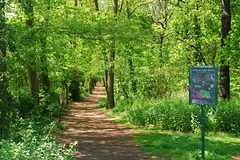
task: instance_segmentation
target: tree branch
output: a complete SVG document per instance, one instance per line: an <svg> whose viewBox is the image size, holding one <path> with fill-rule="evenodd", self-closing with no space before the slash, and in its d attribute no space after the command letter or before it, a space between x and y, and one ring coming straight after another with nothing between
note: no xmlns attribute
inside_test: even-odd
<svg viewBox="0 0 240 160"><path fill-rule="evenodd" d="M138 4L132 11L129 15L132 15L135 11L136 9L142 6L153 2L154 1L148 1L150 2L146 2Z"/></svg>
<svg viewBox="0 0 240 160"><path fill-rule="evenodd" d="M148 17L150 17L153 22L159 25L160 24L164 30L165 29L167 28L163 25L165 24L160 21L158 21L154 20L152 15L148 15Z"/></svg>
<svg viewBox="0 0 240 160"><path fill-rule="evenodd" d="M174 38L175 39L185 43L196 50L200 55L201 59L204 63L206 65L208 65L205 60L203 56L201 51L195 46L189 43L182 39L178 38L173 34L175 33L172 33L172 34Z"/></svg>
<svg viewBox="0 0 240 160"><path fill-rule="evenodd" d="M119 8L119 13L123 12L122 11L124 0L122 0L121 3L120 10Z"/></svg>

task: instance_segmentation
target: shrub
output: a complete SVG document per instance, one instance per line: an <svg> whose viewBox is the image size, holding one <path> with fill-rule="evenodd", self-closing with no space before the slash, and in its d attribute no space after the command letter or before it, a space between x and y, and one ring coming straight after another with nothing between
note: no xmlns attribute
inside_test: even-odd
<svg viewBox="0 0 240 160"><path fill-rule="evenodd" d="M64 146L59 146L55 141L50 138L44 139L40 139L43 137L34 136L27 134L24 138L23 136L23 141L17 143L10 139L11 140L2 140L0 143L1 148L0 149L0 159L4 160L13 159L17 160L26 159L72 159L72 156L75 152L75 147L77 143L76 142L72 144L71 144L69 148L67 148ZM28 130L28 133L31 133L31 130Z"/></svg>
<svg viewBox="0 0 240 160"><path fill-rule="evenodd" d="M201 127L201 107L198 105L189 105L186 99L184 101L177 99L173 100L165 99L151 99L135 97L131 99L125 99L121 98L117 99L116 107L113 110L118 113L119 112L125 112L125 116L126 120L132 124L142 126L147 126L151 125L158 128L169 130L176 130L184 132L189 132L200 133ZM206 106L205 113L206 117L205 122L206 131L219 131L236 133L240 133L240 102L238 99L234 99L230 101L221 101L217 106L208 105Z"/></svg>
<svg viewBox="0 0 240 160"><path fill-rule="evenodd" d="M215 110L214 114L216 121L216 127L217 131L229 132L236 133L240 133L240 100L238 99L231 99L233 100L225 101L220 101L219 105L218 105L214 108Z"/></svg>
<svg viewBox="0 0 240 160"><path fill-rule="evenodd" d="M18 160L25 159L72 159L72 156L75 152L75 147L78 143L76 142L72 144L67 148L56 143L57 139L51 134L50 133L55 125L57 123L55 122L51 123L48 125L42 128L41 129L37 127L35 123L30 121L22 120L21 125L22 126L18 126L18 130L15 130L15 132L11 134L10 138L8 140L4 140L0 141L0 159L6 160L9 159L14 159Z"/></svg>
<svg viewBox="0 0 240 160"><path fill-rule="evenodd" d="M13 98L14 102L11 103L9 115L10 125L8 139L2 140L0 138L0 159L14 159L18 160L23 159L71 159L75 151L76 144L71 144L68 148L60 145L56 143L57 139L50 132L57 130L61 124L57 119L59 115L63 110L63 108L59 108L59 106L57 102L51 98L49 102L49 96L41 96L39 106L26 91L19 89L19 91L14 93Z"/></svg>
<svg viewBox="0 0 240 160"><path fill-rule="evenodd" d="M33 107L37 105L37 103L34 99L30 94L27 89L23 89L25 88L21 89L19 89L16 93L15 91L14 99L16 102L16 107L19 112L20 116L24 118L29 116L30 112L35 108Z"/></svg>
<svg viewBox="0 0 240 160"><path fill-rule="evenodd" d="M99 100L99 104L98 107L101 108L105 108L107 105L107 99L108 98L104 97Z"/></svg>
<svg viewBox="0 0 240 160"><path fill-rule="evenodd" d="M200 131L198 130L198 126L200 123L200 113L198 113L198 109L194 106L190 106L187 104L179 100L175 101L170 101L166 99L160 100L149 100L139 99L133 103L132 107L131 107L126 111L127 113L127 117L128 121L134 124L143 126L150 125L164 129L177 130L185 132L193 131L194 132Z"/></svg>

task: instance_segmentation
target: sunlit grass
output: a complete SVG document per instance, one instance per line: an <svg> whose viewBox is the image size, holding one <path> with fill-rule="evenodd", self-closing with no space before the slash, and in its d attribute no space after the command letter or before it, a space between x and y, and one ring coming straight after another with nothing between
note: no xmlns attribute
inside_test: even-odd
<svg viewBox="0 0 240 160"><path fill-rule="evenodd" d="M141 132L135 134L138 136L132 140L137 143L144 151L147 154L156 156L161 157L166 157L167 159L186 160L192 160L201 159L201 135L193 134L187 134L179 132L164 131L154 130L145 130ZM229 159L233 156L238 156L240 149L240 138L236 137L226 134L221 133L217 134L211 134L211 133L205 136L205 158L208 160L224 160Z"/></svg>

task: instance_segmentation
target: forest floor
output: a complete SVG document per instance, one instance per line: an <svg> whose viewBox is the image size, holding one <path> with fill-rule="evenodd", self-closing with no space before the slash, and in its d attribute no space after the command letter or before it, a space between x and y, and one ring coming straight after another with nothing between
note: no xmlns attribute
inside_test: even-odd
<svg viewBox="0 0 240 160"><path fill-rule="evenodd" d="M72 104L69 108L67 114L63 118L63 122L68 124L64 130L59 131L59 138L61 143L68 144L78 141L78 145L76 155L73 157L80 160L146 160L151 158L143 154L141 149L130 139L134 138L133 130L123 125L116 122L106 113L101 112L99 108L97 108L99 99L105 96L105 90L100 83L98 83L90 96L85 98L80 102Z"/></svg>

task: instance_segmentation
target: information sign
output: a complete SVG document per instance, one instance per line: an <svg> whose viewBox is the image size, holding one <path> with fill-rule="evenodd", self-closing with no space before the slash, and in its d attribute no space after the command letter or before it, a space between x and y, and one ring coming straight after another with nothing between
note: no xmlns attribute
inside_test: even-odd
<svg viewBox="0 0 240 160"><path fill-rule="evenodd" d="M191 66L189 72L189 104L197 104L202 105L213 104L217 104L217 68L213 66Z"/></svg>

